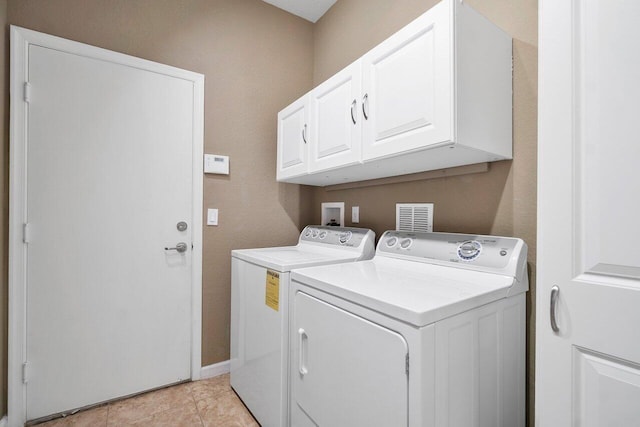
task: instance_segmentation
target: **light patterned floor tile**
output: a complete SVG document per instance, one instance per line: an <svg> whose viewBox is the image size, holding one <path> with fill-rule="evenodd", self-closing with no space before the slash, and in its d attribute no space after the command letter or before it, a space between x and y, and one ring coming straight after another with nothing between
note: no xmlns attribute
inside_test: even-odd
<svg viewBox="0 0 640 427"><path fill-rule="evenodd" d="M179 385L151 392L73 415L40 424L37 427L196 427L260 427L230 387L228 374L217 377Z"/></svg>
<svg viewBox="0 0 640 427"><path fill-rule="evenodd" d="M232 390L217 395L214 399L208 398L197 401L198 411L201 417L205 427L216 427L221 426L236 427L258 427L258 425L249 412Z"/></svg>
<svg viewBox="0 0 640 427"><path fill-rule="evenodd" d="M183 407L175 408L159 413L158 413L151 417L136 421L129 424L121 424L120 427L144 427L148 426L159 427L202 427L203 424L194 404Z"/></svg>
<svg viewBox="0 0 640 427"><path fill-rule="evenodd" d="M37 425L40 427L99 427L107 425L107 418L108 406L102 406L100 407L80 412L74 415L71 415L43 423Z"/></svg>
<svg viewBox="0 0 640 427"><path fill-rule="evenodd" d="M114 403L109 406L107 425L110 427L115 427L131 423L138 420L148 418L165 411L176 408L194 404L190 385L180 385L159 390Z"/></svg>
<svg viewBox="0 0 640 427"><path fill-rule="evenodd" d="M212 378L198 381L192 383L192 392L196 401L202 400L208 398L213 398L219 394L231 391L231 388L229 382L229 375L227 374Z"/></svg>

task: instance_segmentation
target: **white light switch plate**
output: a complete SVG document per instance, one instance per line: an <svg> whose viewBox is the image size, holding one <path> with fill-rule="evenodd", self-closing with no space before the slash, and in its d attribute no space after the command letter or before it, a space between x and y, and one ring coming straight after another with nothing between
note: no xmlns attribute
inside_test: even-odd
<svg viewBox="0 0 640 427"><path fill-rule="evenodd" d="M213 225L217 226L218 224L218 209L208 209L207 214L207 225Z"/></svg>
<svg viewBox="0 0 640 427"><path fill-rule="evenodd" d="M353 206L352 209L352 223L359 223L359 206Z"/></svg>

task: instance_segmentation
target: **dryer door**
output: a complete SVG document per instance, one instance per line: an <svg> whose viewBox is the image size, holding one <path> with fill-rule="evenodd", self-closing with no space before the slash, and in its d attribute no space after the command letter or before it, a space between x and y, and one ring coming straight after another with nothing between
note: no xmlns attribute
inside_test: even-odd
<svg viewBox="0 0 640 427"><path fill-rule="evenodd" d="M408 421L408 379L406 371L407 341L397 333L299 291L294 296L294 315L292 321L292 336L297 339L291 342L292 425L349 426L406 426Z"/></svg>

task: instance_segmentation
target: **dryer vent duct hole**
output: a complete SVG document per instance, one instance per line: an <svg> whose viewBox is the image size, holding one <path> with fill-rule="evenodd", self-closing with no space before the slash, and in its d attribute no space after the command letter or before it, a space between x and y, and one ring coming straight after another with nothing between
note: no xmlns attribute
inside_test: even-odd
<svg viewBox="0 0 640 427"><path fill-rule="evenodd" d="M433 223L434 203L409 203L411 204L398 203L396 206L396 230L400 231L433 232Z"/></svg>

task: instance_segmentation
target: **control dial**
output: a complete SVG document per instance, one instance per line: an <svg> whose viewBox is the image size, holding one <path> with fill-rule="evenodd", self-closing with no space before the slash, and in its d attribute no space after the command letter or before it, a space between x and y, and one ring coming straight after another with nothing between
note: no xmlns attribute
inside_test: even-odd
<svg viewBox="0 0 640 427"><path fill-rule="evenodd" d="M352 232L351 231L347 231L345 232L340 234L339 237L339 241L341 244L345 244L346 243L350 240L352 236Z"/></svg>
<svg viewBox="0 0 640 427"><path fill-rule="evenodd" d="M395 237L391 237L387 239L386 242L387 247L391 248L392 247L396 245L398 239Z"/></svg>
<svg viewBox="0 0 640 427"><path fill-rule="evenodd" d="M412 245L413 241L411 238L407 238L400 241L400 247L403 249L407 249Z"/></svg>
<svg viewBox="0 0 640 427"><path fill-rule="evenodd" d="M470 261L478 257L482 250L482 246L480 242L474 240L470 240L462 243L458 246L457 252L460 259L464 261Z"/></svg>

